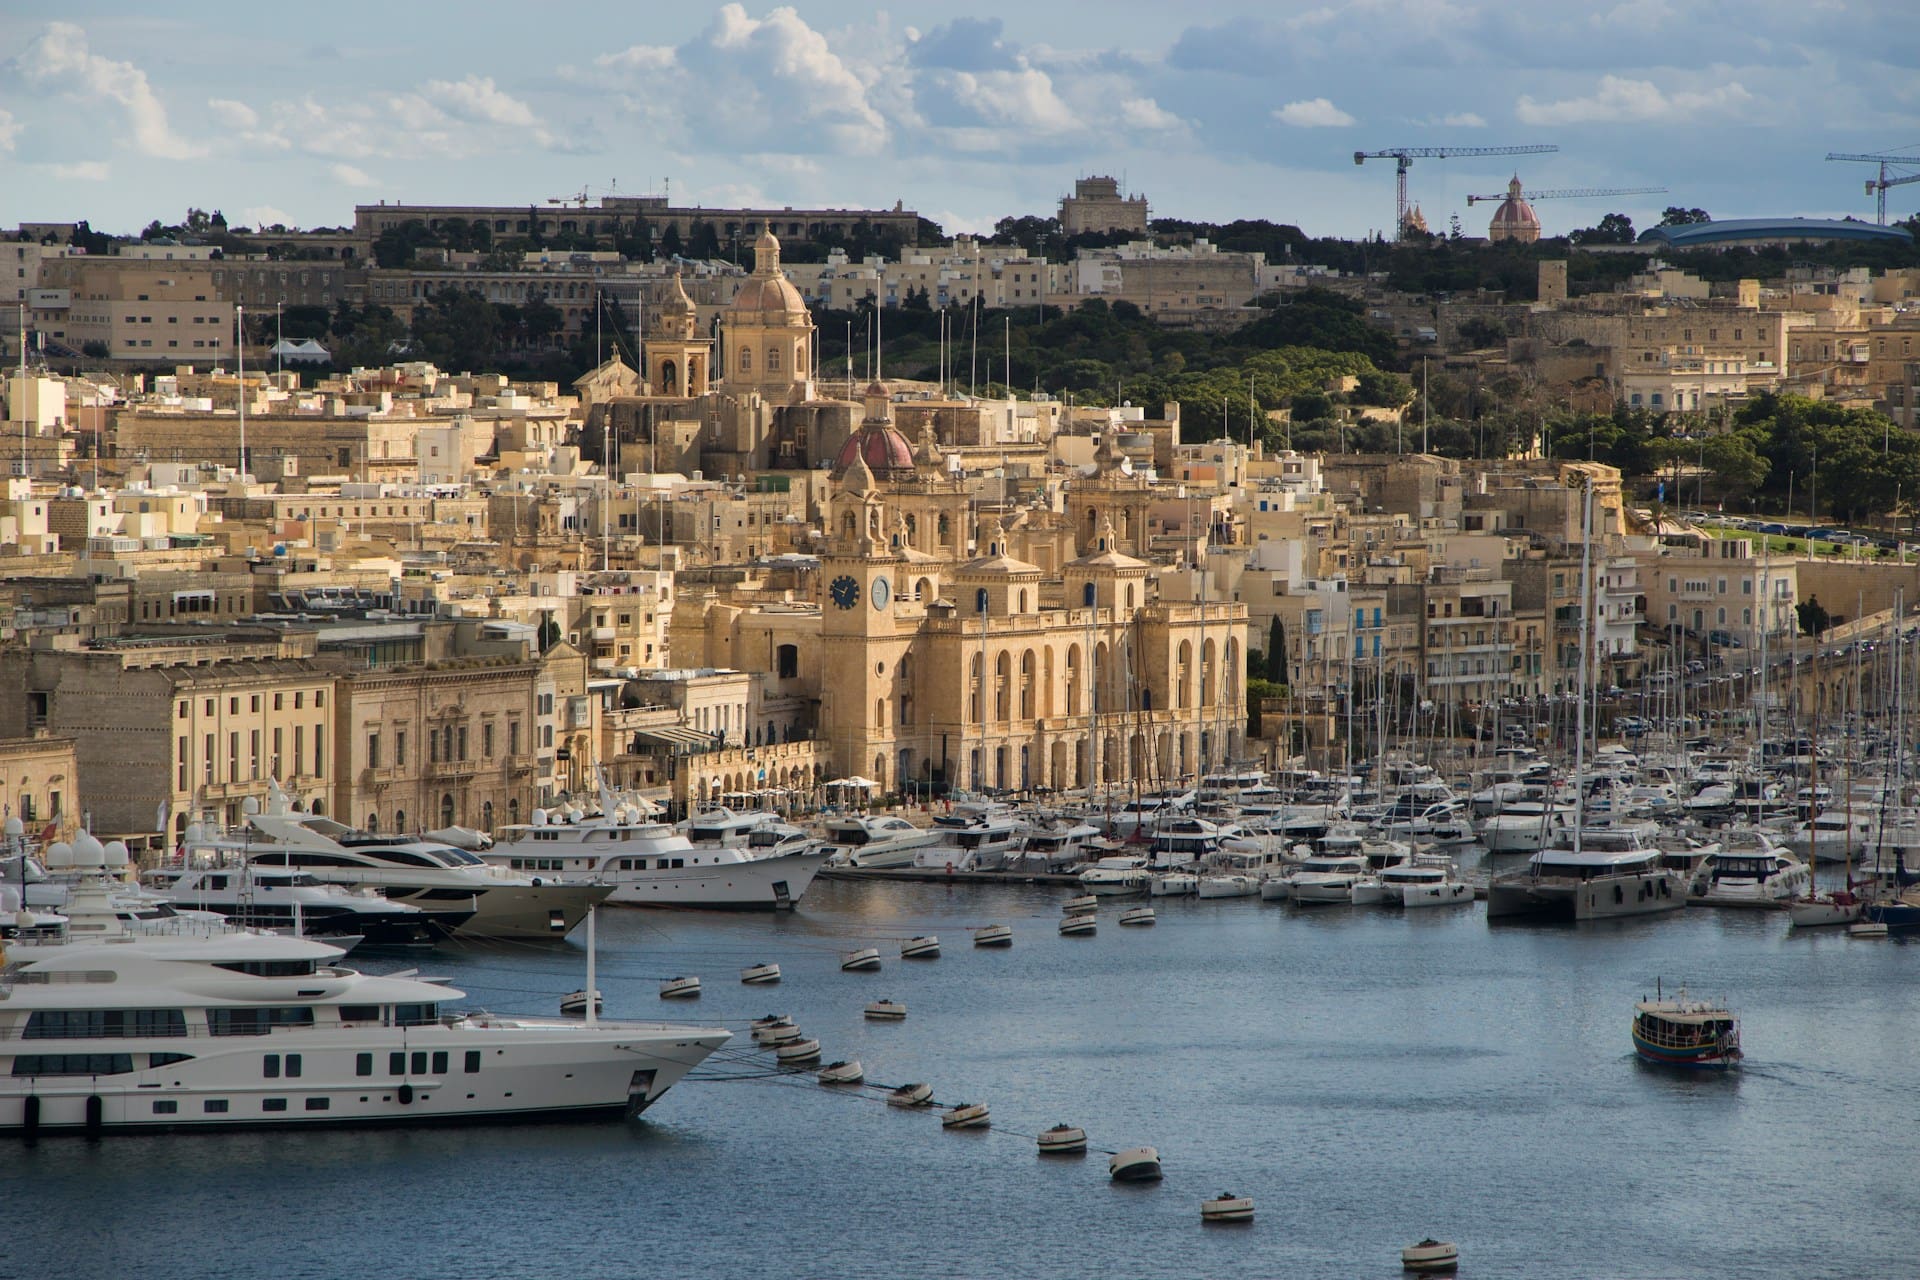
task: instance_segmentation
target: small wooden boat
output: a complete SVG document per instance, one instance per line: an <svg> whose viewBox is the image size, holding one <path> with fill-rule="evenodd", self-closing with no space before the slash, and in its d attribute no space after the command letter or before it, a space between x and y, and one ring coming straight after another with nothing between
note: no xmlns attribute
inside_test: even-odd
<svg viewBox="0 0 1920 1280"><path fill-rule="evenodd" d="M1061 905L1063 914L1068 915L1078 915L1093 912L1097 909L1098 898L1090 893L1067 898Z"/></svg>
<svg viewBox="0 0 1920 1280"><path fill-rule="evenodd" d="M903 943L900 952L902 959L928 959L937 958L940 953L940 945L937 937L929 935L913 938Z"/></svg>
<svg viewBox="0 0 1920 1280"><path fill-rule="evenodd" d="M1156 924L1157 917L1155 909L1149 906L1139 906L1124 910L1118 917L1118 924L1122 926L1151 926Z"/></svg>
<svg viewBox="0 0 1920 1280"><path fill-rule="evenodd" d="M864 1082L864 1069L858 1061L836 1061L820 1069L816 1076L819 1084L831 1086L856 1085Z"/></svg>
<svg viewBox="0 0 1920 1280"><path fill-rule="evenodd" d="M989 1127L990 1123L989 1109L986 1104L962 1104L953 1108L942 1119L943 1128L953 1130Z"/></svg>
<svg viewBox="0 0 1920 1280"><path fill-rule="evenodd" d="M1224 1192L1214 1198L1202 1202L1201 1215L1203 1222L1214 1223L1245 1223L1253 1221L1254 1207L1251 1197L1238 1196L1230 1192Z"/></svg>
<svg viewBox="0 0 1920 1280"><path fill-rule="evenodd" d="M1087 1148L1087 1138L1084 1129L1064 1124L1057 1124L1041 1132L1036 1138L1038 1153L1042 1155L1071 1154L1084 1154Z"/></svg>
<svg viewBox="0 0 1920 1280"><path fill-rule="evenodd" d="M1097 929L1097 917L1091 915L1068 916L1059 922L1058 932L1064 936L1093 935Z"/></svg>
<svg viewBox="0 0 1920 1280"><path fill-rule="evenodd" d="M1738 1065L1742 1057L1738 1019L1721 1004L1688 999L1684 987L1671 999L1661 998L1657 988L1655 999L1638 1002L1632 1026L1632 1041L1636 1053L1645 1061L1659 1065L1698 1069L1724 1070Z"/></svg>
<svg viewBox="0 0 1920 1280"><path fill-rule="evenodd" d="M843 954L840 967L844 971L873 971L881 968L881 958L878 949L869 947L859 949Z"/></svg>
<svg viewBox="0 0 1920 1280"><path fill-rule="evenodd" d="M1457 1269L1459 1259L1458 1248L1452 1243L1426 1238L1416 1244L1408 1246L1402 1250L1402 1266L1407 1271L1425 1273L1437 1273L1450 1272Z"/></svg>
<svg viewBox="0 0 1920 1280"><path fill-rule="evenodd" d="M897 1087L890 1092L887 1098L888 1106L903 1108L917 1108L931 1105L933 1091L931 1085L924 1083L908 1083Z"/></svg>
<svg viewBox="0 0 1920 1280"><path fill-rule="evenodd" d="M816 1039L795 1039L776 1047L776 1060L782 1065L800 1065L817 1061L822 1057L820 1042Z"/></svg>
<svg viewBox="0 0 1920 1280"><path fill-rule="evenodd" d="M741 969L740 979L743 984L767 984L778 983L781 978L780 966L775 963L760 963Z"/></svg>
<svg viewBox="0 0 1920 1280"><path fill-rule="evenodd" d="M907 1007L904 1002L889 1000L880 1000L868 1004L864 1010L864 1016L867 1020L884 1021L903 1021L907 1015Z"/></svg>
<svg viewBox="0 0 1920 1280"><path fill-rule="evenodd" d="M1109 1164L1110 1178L1115 1181L1157 1181L1164 1177L1157 1149L1150 1147L1140 1147L1121 1151L1110 1157Z"/></svg>
<svg viewBox="0 0 1920 1280"><path fill-rule="evenodd" d="M697 976L672 978L661 983L659 993L661 999L676 999L697 998L701 993L701 980Z"/></svg>
<svg viewBox="0 0 1920 1280"><path fill-rule="evenodd" d="M587 1009L587 992L583 988L563 996L560 1001L560 1011L563 1016L576 1017L584 1017ZM596 989L593 995L594 1012L597 1016L604 1008L603 993Z"/></svg>
<svg viewBox="0 0 1920 1280"><path fill-rule="evenodd" d="M1010 947L1013 942L1013 931L1011 926L1006 924L991 924L973 929L973 942L976 947Z"/></svg>

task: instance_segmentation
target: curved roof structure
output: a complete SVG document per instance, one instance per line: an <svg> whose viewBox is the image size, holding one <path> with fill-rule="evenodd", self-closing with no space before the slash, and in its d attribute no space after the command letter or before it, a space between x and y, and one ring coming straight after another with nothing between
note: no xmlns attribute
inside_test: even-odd
<svg viewBox="0 0 1920 1280"><path fill-rule="evenodd" d="M1911 245L1913 235L1903 228L1850 220L1795 218L1758 218L1648 228L1638 238L1639 244L1666 245L1675 249L1705 248L1843 240Z"/></svg>

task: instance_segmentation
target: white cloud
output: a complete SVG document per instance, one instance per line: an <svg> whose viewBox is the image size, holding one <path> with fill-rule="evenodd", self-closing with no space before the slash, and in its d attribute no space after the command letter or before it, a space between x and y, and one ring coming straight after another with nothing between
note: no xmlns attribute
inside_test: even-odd
<svg viewBox="0 0 1920 1280"><path fill-rule="evenodd" d="M110 178L110 169L108 163L103 161L75 161L51 164L50 171L55 178L64 181L104 182Z"/></svg>
<svg viewBox="0 0 1920 1280"><path fill-rule="evenodd" d="M1644 122L1715 113L1753 103L1755 97L1735 80L1706 91L1683 90L1668 94L1649 81L1605 75L1590 96L1542 103L1524 95L1516 101L1516 115L1523 124L1538 125Z"/></svg>
<svg viewBox="0 0 1920 1280"><path fill-rule="evenodd" d="M1182 127L1184 123L1179 117L1163 109L1152 97L1137 97L1123 100L1120 105L1120 120L1130 128L1154 131L1172 130Z"/></svg>
<svg viewBox="0 0 1920 1280"><path fill-rule="evenodd" d="M18 72L31 84L61 88L84 97L114 101L125 109L135 144L153 156L165 159L186 159L204 155L206 148L181 138L170 126L165 108L143 71L131 63L104 58L90 51L86 32L74 23L52 22L13 62Z"/></svg>
<svg viewBox="0 0 1920 1280"><path fill-rule="evenodd" d="M295 225L295 218L283 209L272 205L259 205L241 210L244 224L249 224L256 228L261 228L276 225Z"/></svg>
<svg viewBox="0 0 1920 1280"><path fill-rule="evenodd" d="M1071 108L1058 96L1050 74L1037 68L1025 67L1009 70L969 71L940 71L932 77L953 103L979 120L1038 134L1061 134L1076 131L1081 125Z"/></svg>
<svg viewBox="0 0 1920 1280"><path fill-rule="evenodd" d="M207 105L217 121L225 127L242 130L250 130L258 127L259 115L253 108L242 102L231 99L214 98L208 100Z"/></svg>
<svg viewBox="0 0 1920 1280"><path fill-rule="evenodd" d="M13 151L16 140L23 128L10 112L0 108L0 151Z"/></svg>
<svg viewBox="0 0 1920 1280"><path fill-rule="evenodd" d="M1437 122L1440 126L1459 128L1485 128L1487 123L1483 116L1473 112L1458 112L1448 114L1439 118Z"/></svg>
<svg viewBox="0 0 1920 1280"><path fill-rule="evenodd" d="M672 69L676 62L676 53L672 47L636 45L624 50L599 56L593 61L598 67L622 71L641 71L664 72Z"/></svg>
<svg viewBox="0 0 1920 1280"><path fill-rule="evenodd" d="M531 106L498 89L492 78L470 74L462 80L455 82L432 80L422 87L421 95L456 118L518 128L535 128L539 122Z"/></svg>
<svg viewBox="0 0 1920 1280"><path fill-rule="evenodd" d="M1287 125L1304 128L1349 126L1355 123L1354 117L1337 107L1326 97L1291 102L1273 111L1274 118Z"/></svg>
<svg viewBox="0 0 1920 1280"><path fill-rule="evenodd" d="M345 163L336 163L330 166L329 172L336 182L351 187L371 187L377 185L375 179L358 167Z"/></svg>

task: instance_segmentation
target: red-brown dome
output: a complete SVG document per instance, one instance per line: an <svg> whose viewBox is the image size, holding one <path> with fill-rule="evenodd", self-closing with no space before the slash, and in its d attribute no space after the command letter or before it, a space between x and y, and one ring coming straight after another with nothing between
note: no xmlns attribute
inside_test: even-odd
<svg viewBox="0 0 1920 1280"><path fill-rule="evenodd" d="M915 470L913 450L903 435L892 426L869 423L863 426L847 439L838 452L833 470L836 476L844 474L859 457L875 475L883 477L889 474L912 474Z"/></svg>

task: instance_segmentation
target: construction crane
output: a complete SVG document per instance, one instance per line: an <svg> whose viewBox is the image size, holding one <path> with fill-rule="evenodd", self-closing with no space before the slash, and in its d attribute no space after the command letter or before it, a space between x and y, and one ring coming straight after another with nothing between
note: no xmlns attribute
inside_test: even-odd
<svg viewBox="0 0 1920 1280"><path fill-rule="evenodd" d="M1589 188L1555 189L1540 191L1523 191L1521 198L1529 202L1546 199L1573 198L1577 199L1665 193L1669 189L1662 186L1627 188ZM1507 193L1492 195L1467 195L1468 206L1478 203L1505 200Z"/></svg>
<svg viewBox="0 0 1920 1280"><path fill-rule="evenodd" d="M1395 240L1402 238L1408 209L1407 174L1413 160L1417 158L1442 158L1474 156L1538 154L1558 152L1558 145L1521 145L1490 147L1402 147L1370 152L1357 151L1352 154L1357 166L1369 159L1395 159L1397 186L1396 193Z"/></svg>
<svg viewBox="0 0 1920 1280"><path fill-rule="evenodd" d="M589 202L590 197L588 188L584 185L579 192L559 197L549 197L546 202L551 205L564 205L571 204L584 209Z"/></svg>
<svg viewBox="0 0 1920 1280"><path fill-rule="evenodd" d="M1886 192L1888 188L1920 181L1920 173L1889 175L1889 166L1920 167L1920 156L1874 153L1870 154L1829 152L1825 158L1828 161L1843 161L1873 163L1879 166L1878 178L1865 181L1865 193L1877 196L1876 223L1884 226L1886 222Z"/></svg>

